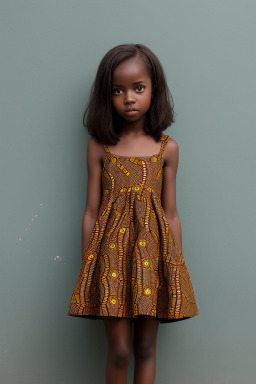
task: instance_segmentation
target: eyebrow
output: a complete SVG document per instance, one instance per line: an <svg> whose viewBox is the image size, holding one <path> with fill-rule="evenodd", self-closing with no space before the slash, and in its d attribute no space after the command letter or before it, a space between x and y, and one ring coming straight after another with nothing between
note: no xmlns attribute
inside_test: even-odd
<svg viewBox="0 0 256 384"><path fill-rule="evenodd" d="M146 83L146 81L142 80L138 81L137 81L132 84L135 85L136 85L140 83ZM112 84L112 86L120 86L122 85L116 84Z"/></svg>

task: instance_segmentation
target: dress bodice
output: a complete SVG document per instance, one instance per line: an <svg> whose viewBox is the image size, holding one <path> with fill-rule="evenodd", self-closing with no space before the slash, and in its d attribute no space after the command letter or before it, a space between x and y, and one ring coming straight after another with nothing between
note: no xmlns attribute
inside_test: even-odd
<svg viewBox="0 0 256 384"><path fill-rule="evenodd" d="M104 145L106 155L104 165L102 171L102 194L108 196L129 193L135 193L141 195L147 194L149 192L154 194L159 199L161 199L163 172L163 164L164 166L163 154L166 144L170 138L168 135L162 134L161 141L160 153L149 156L124 156L113 154L110 151L107 145Z"/></svg>

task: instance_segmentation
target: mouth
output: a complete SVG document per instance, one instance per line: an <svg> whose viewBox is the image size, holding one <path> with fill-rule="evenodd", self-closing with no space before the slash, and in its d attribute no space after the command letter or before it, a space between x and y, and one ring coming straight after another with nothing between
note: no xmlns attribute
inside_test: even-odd
<svg viewBox="0 0 256 384"><path fill-rule="evenodd" d="M135 110L137 109L131 108L127 110L126 109L125 113L130 116L134 115L139 111Z"/></svg>

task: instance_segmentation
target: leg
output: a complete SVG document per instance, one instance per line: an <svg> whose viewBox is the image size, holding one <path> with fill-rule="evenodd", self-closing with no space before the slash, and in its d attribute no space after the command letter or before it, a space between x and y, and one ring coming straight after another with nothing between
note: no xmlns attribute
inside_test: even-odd
<svg viewBox="0 0 256 384"><path fill-rule="evenodd" d="M104 317L104 325L106 330L108 341L108 356L106 368L106 384L127 384L127 372L131 355L132 347L132 325L130 319L126 319L110 317Z"/></svg>
<svg viewBox="0 0 256 384"><path fill-rule="evenodd" d="M154 382L156 371L156 344L159 321L148 316L146 317L142 317L136 320L134 324L134 333L133 346L135 362L134 384L154 384Z"/></svg>

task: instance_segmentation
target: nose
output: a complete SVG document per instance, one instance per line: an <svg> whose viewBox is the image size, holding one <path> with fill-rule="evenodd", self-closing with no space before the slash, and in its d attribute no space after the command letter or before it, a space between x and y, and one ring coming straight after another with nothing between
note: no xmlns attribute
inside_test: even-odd
<svg viewBox="0 0 256 384"><path fill-rule="evenodd" d="M129 104L135 102L136 100L133 92L131 91L127 91L125 97L125 104Z"/></svg>

